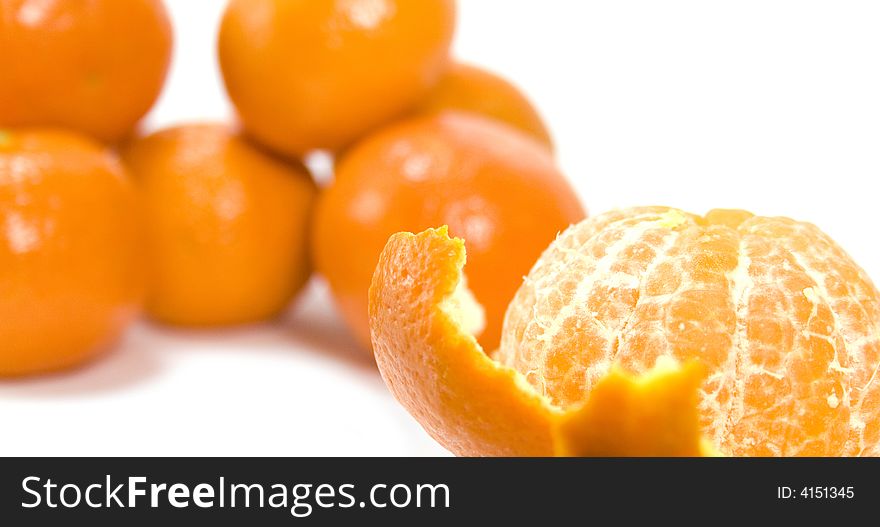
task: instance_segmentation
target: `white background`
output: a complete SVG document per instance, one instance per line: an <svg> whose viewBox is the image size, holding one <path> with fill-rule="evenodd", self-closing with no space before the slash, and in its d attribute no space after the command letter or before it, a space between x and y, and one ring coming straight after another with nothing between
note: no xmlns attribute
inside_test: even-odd
<svg viewBox="0 0 880 527"><path fill-rule="evenodd" d="M487 66L515 81L534 99L554 132L561 164L593 214L621 205L668 204L701 213L715 207L746 208L764 215L786 215L814 222L839 241L876 280L880 280L877 217L880 164L880 1L665 1L461 0L456 54L466 61ZM137 326L121 348L99 362L71 373L40 379L0 383L0 454L11 455L424 455L445 454L390 397L367 355L354 346L329 307L325 289L316 281L300 299L286 324L206 334ZM177 35L174 63L166 90L147 122L150 129L180 122L231 118L215 61L215 35L223 0L168 0Z"/></svg>

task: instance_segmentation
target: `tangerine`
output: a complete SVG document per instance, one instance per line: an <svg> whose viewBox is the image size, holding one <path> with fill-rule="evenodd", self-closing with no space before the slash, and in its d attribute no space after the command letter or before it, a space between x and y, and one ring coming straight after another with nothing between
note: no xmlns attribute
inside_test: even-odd
<svg viewBox="0 0 880 527"><path fill-rule="evenodd" d="M506 314L501 346L494 358L522 373L534 389L562 408L588 398L593 386L616 364L639 375L664 357L698 360L709 374L700 391L700 423L717 448L728 455L777 456L879 455L880 451L880 295L870 279L834 241L813 225L785 218L754 216L746 211L715 210L702 217L666 207L643 207L610 212L588 220L566 231L547 249L526 278Z"/></svg>
<svg viewBox="0 0 880 527"><path fill-rule="evenodd" d="M553 142L547 127L539 113L525 94L509 81L487 70L466 64L456 63L446 73L417 108L418 113L436 113L449 110L469 111L499 120L532 135L552 150Z"/></svg>
<svg viewBox="0 0 880 527"><path fill-rule="evenodd" d="M204 124L181 126L160 131L131 143L124 152L124 158L136 178L145 207L152 274L146 308L153 318L166 323L193 326L214 326L261 321L278 314L307 280L310 270L307 253L308 224L316 189L304 168L278 160L222 125Z"/></svg>
<svg viewBox="0 0 880 527"><path fill-rule="evenodd" d="M144 286L141 221L134 189L124 168L114 156L89 139L66 131L45 129L20 129L0 132L0 304L0 376L10 376L52 371L77 365L108 349L120 336L139 312Z"/></svg>
<svg viewBox="0 0 880 527"><path fill-rule="evenodd" d="M226 9L219 34L219 59L227 90L248 133L271 148L290 156L299 157L314 149L339 150L374 128L402 114L416 104L437 81L447 66L449 49L455 25L455 2L451 0L314 0L293 2L285 0L232 0Z"/></svg>
<svg viewBox="0 0 880 527"><path fill-rule="evenodd" d="M839 246L812 224L776 217L760 217L741 210L715 210L702 217L666 207L641 207L606 213L569 228L543 253L509 306L500 349L488 357L465 328L473 299L463 292L464 243L448 237L445 229L393 235L382 253L370 288L370 317L375 356L384 380L395 396L436 440L460 455L693 455L698 443L702 454L880 456L880 347L880 294L867 276ZM696 443L695 427L709 436ZM707 376L701 383L694 366Z"/></svg>
<svg viewBox="0 0 880 527"><path fill-rule="evenodd" d="M312 240L316 268L327 280L337 303L350 328L363 344L369 347L370 333L367 312L367 293L379 254L391 234L402 230L416 231L438 224L448 224L452 232L466 239L471 260L468 270L469 285L485 311L485 328L479 339L491 346L498 345L504 311L528 269L547 244L563 229L586 215L575 193L556 166L549 151L536 140L504 124L472 114L449 112L394 124L363 140L346 153L337 167L336 178L319 199Z"/></svg>
<svg viewBox="0 0 880 527"><path fill-rule="evenodd" d="M104 141L115 142L125 138L155 102L162 88L169 64L172 45L172 28L163 4L160 0L67 0L0 0L0 126L58 126L76 129Z"/></svg>

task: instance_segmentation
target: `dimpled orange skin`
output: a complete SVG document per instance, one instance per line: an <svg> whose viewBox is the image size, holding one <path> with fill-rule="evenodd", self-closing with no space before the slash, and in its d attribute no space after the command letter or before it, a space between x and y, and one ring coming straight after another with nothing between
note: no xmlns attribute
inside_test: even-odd
<svg viewBox="0 0 880 527"><path fill-rule="evenodd" d="M445 227L415 234L397 233L390 238L378 261L369 294L369 311L374 353L379 370L390 391L435 440L458 456L689 456L718 454L700 435L697 410L697 388L703 378L703 369L693 362L680 366L659 365L648 374L636 379L616 368L599 381L587 402L564 408L556 407L530 387L521 374L492 360L460 323L453 300L461 278L466 255L463 240L450 238Z"/></svg>
<svg viewBox="0 0 880 527"><path fill-rule="evenodd" d="M316 268L329 281L335 300L349 326L366 348L370 345L367 312L367 292L378 257L390 234L400 231L416 231L447 223L452 233L466 240L470 257L467 277L469 286L486 311L487 326L479 338L490 350L498 345L504 311L524 276L542 250L562 230L586 216L576 195L555 165L549 151L531 137L503 124L474 115L451 112L404 122L386 128L353 147L338 164L335 181L320 197L314 226L313 243Z"/></svg>
<svg viewBox="0 0 880 527"><path fill-rule="evenodd" d="M147 307L150 317L166 323L189 326L212 326L249 323L268 319L280 313L308 278L310 272L307 253L308 224L316 189L308 174L301 167L283 162L262 151L222 125L205 124L184 126L161 131L133 142L124 152L124 158L134 174L145 204L152 271Z"/></svg>
<svg viewBox="0 0 880 527"><path fill-rule="evenodd" d="M144 287L142 226L135 192L123 167L116 158L91 140L68 132L44 129L22 129L17 131L0 130L0 376L16 376L57 370L77 365L94 357L111 346L139 312Z"/></svg>
<svg viewBox="0 0 880 527"><path fill-rule="evenodd" d="M642 207L609 212L585 221L562 234L540 258L521 287L507 312L501 346L494 358L522 373L537 391L562 407L582 401L614 363L639 374L663 357L699 361L709 374L700 391L701 425L712 442L725 454L740 456L846 456L880 455L880 294L869 278L836 243L812 224L776 217L763 217L737 210L715 210L702 217L666 207Z"/></svg>
<svg viewBox="0 0 880 527"><path fill-rule="evenodd" d="M402 114L418 102L437 81L448 65L448 54L455 23L455 2L450 0L231 0L224 15L219 36L219 58L227 90L248 133L275 150L297 158L314 149L338 150L348 145L370 130Z"/></svg>
<svg viewBox="0 0 880 527"><path fill-rule="evenodd" d="M161 91L169 64L172 45L172 28L161 0L0 0L0 126L52 125L72 128L107 142L118 142L131 132L137 122L149 110Z"/></svg>
<svg viewBox="0 0 880 527"><path fill-rule="evenodd" d="M447 110L456 110L472 112L499 120L532 135L552 150L553 142L547 127L539 113L528 98L514 85L498 75L474 66L457 63L450 68L437 85L421 103L417 109L417 113L435 113Z"/></svg>

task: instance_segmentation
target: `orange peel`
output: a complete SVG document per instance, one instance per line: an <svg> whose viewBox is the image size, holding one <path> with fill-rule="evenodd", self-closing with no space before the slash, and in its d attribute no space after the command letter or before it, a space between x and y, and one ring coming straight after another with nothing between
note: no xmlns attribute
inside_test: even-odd
<svg viewBox="0 0 880 527"><path fill-rule="evenodd" d="M637 379L616 368L595 385L591 395L581 404L561 409L535 390L521 373L490 358L466 329L462 305L470 300L461 296L465 250L463 239L450 238L445 226L416 234L399 233L392 236L380 256L369 293L369 310L373 348L379 371L392 393L434 439L457 456L551 456L555 455L672 456L712 455L716 453L700 434L697 413L697 389L704 375L698 363L664 364Z"/></svg>

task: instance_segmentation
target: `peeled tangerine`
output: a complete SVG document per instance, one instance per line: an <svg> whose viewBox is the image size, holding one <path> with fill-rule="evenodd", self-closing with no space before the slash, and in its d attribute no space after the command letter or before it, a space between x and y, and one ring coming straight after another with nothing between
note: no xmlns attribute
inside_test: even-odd
<svg viewBox="0 0 880 527"><path fill-rule="evenodd" d="M382 254L370 290L371 329L377 363L391 391L437 441L458 455L690 455L714 452L734 456L880 455L880 294L870 280L840 247L813 225L779 217L758 217L744 211L715 210L702 217L666 207L643 207L610 212L581 222L561 234L536 263L507 310L500 349L489 357L465 330L467 313L480 311L461 284L465 242L449 238L444 229L392 236Z"/></svg>

